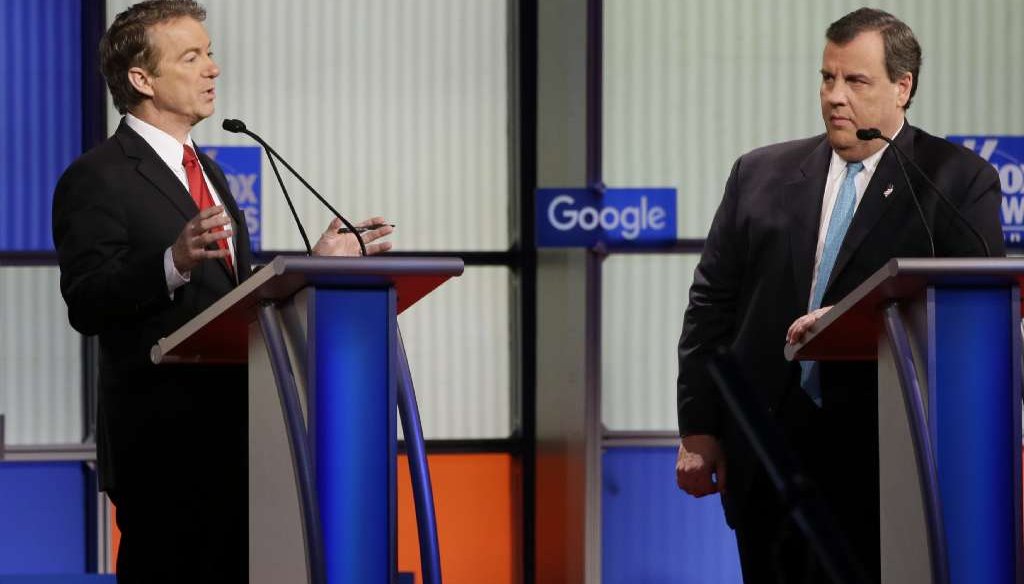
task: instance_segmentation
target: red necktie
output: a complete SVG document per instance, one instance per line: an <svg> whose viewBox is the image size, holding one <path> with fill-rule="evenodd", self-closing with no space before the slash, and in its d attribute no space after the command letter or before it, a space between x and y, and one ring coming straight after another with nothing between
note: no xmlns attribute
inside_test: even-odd
<svg viewBox="0 0 1024 584"><path fill-rule="evenodd" d="M200 211L214 206L214 201L203 175L199 161L193 149L188 145L184 145L183 164L186 172L189 190L191 196ZM226 238L217 241L218 247L223 250L229 250ZM230 271L234 272L232 259L230 254L224 258ZM223 227L216 227L212 231L222 231Z"/></svg>

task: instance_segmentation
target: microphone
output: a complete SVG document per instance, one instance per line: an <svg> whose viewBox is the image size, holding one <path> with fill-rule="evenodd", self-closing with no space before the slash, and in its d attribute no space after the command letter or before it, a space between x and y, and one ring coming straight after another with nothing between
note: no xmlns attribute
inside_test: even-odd
<svg viewBox="0 0 1024 584"><path fill-rule="evenodd" d="M858 139L865 140L882 139L895 149L896 157L913 196L923 223L924 218L920 203L909 180L902 159L906 160L926 182L941 200L968 229L981 244L985 252L985 257L991 257L991 251L988 244L983 237L914 160L907 156L905 152L891 139L883 135L879 129L874 128L858 129L856 135ZM928 234L932 248L932 256L934 257L934 241L926 223L925 228Z"/></svg>
<svg viewBox="0 0 1024 584"><path fill-rule="evenodd" d="M222 124L222 128L227 131L233 133L242 133L247 132L246 125L241 120L233 119L224 119Z"/></svg>
<svg viewBox="0 0 1024 584"><path fill-rule="evenodd" d="M297 227L304 243L308 256L312 256L312 249L306 232L298 216L291 198L289 195L273 157L269 152L269 147L257 136L248 131L245 125L242 121L235 119L225 119L222 124L222 128L227 131L234 133L244 133L250 135L268 151L268 159L283 193Z"/></svg>
<svg viewBox="0 0 1024 584"><path fill-rule="evenodd" d="M308 255L312 255L312 250L307 236L300 222L291 199L288 195L282 179L274 161L275 157L326 207L354 234L360 247L361 255L367 256L366 247L361 235L356 228L344 217L323 197L275 150L255 133L247 129L246 125L241 120L233 119L225 119L222 123L222 128L228 132L237 133L243 133L251 137L266 150L269 160L288 203L289 207L306 245Z"/></svg>
<svg viewBox="0 0 1024 584"><path fill-rule="evenodd" d="M857 129L856 134L857 138L861 140L867 141L884 137L877 128L870 128L868 129ZM237 120L225 120L224 125L225 129L229 129L227 127L228 122L236 122L241 125L242 129L244 129L244 124ZM890 141L887 138L886 141Z"/></svg>
<svg viewBox="0 0 1024 584"><path fill-rule="evenodd" d="M935 245L933 235L924 215L920 200L910 180L901 156L902 152L896 147L897 152L895 156L909 190L922 225L925 229L929 244L931 257L935 258ZM891 140L885 138L877 128L872 128L868 129L858 129L856 133L858 139L868 141L875 139L882 139L889 143L894 145Z"/></svg>

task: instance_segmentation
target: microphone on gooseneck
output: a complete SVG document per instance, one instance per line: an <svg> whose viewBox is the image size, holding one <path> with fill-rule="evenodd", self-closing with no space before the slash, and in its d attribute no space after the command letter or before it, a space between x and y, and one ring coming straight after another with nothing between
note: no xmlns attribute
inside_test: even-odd
<svg viewBox="0 0 1024 584"><path fill-rule="evenodd" d="M240 120L234 119L225 119L221 125L224 130L234 133L243 133L249 136L259 143L266 151L272 167L284 193L290 209L303 237L308 253L312 256L312 251L307 237L298 217L294 207L274 162L275 157L324 205L354 234L360 247L361 255L367 256L365 243L357 229L344 217L301 176L288 162L258 135L247 129L246 125Z"/></svg>
<svg viewBox="0 0 1024 584"><path fill-rule="evenodd" d="M927 235L930 248L930 253L931 257L935 258L935 244L933 235L926 219L918 196L910 179L903 161L902 151L897 148L895 157L909 189L919 217ZM892 141L884 137L878 129L873 128L869 129L859 129L856 133L858 139L867 141L881 138L892 145Z"/></svg>
<svg viewBox="0 0 1024 584"><path fill-rule="evenodd" d="M262 139L247 130L245 124L239 120L231 119L225 119L222 124L222 128L227 131L234 133L244 133L251 136L267 150L268 159L286 200L294 220L297 226L305 246L308 256L312 256L312 250L308 236L298 216L291 198L289 195L273 157L269 152L270 148L266 145Z"/></svg>
<svg viewBox="0 0 1024 584"><path fill-rule="evenodd" d="M879 129L874 128L856 130L857 139L864 140L882 139L894 148L897 153L896 157L913 196L922 220L924 221L923 213L919 202L907 175L902 159L906 160L926 182L941 200L967 228L981 244L987 257L991 257L991 251L988 244L984 238L914 160L908 156L893 140L883 135ZM934 241L926 223L925 228L928 234L932 248L932 254L934 258Z"/></svg>

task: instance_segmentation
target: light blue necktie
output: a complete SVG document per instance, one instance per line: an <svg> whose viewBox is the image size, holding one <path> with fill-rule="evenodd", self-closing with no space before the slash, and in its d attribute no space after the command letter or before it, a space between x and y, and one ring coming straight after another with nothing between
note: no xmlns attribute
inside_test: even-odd
<svg viewBox="0 0 1024 584"><path fill-rule="evenodd" d="M847 164L847 171L831 214L817 273L810 309L812 311L821 307L822 300L844 238L853 218L856 206L856 187L854 181L855 177L865 167L861 161ZM817 361L801 361L801 385L805 391L817 405L821 406L820 372Z"/></svg>

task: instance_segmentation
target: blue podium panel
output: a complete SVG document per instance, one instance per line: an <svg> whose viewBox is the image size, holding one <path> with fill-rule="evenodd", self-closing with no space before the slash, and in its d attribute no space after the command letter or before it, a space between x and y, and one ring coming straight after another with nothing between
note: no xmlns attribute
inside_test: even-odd
<svg viewBox="0 0 1024 584"><path fill-rule="evenodd" d="M396 565L396 458L397 454L395 348L396 305L394 289L342 290L317 289L313 296L309 354L310 372L310 423L328 583L389 584Z"/></svg>
<svg viewBox="0 0 1024 584"><path fill-rule="evenodd" d="M930 295L930 318L935 325L928 365L932 370L929 404L931 441L934 446L949 558L950 579L953 584L980 582L991 584L1015 582L1016 553L1015 548L1015 500L1021 495L1016 490L1020 443L1019 429L1015 427L1015 408L1020 408L1019 376L1015 374L1015 335L1019 334L1010 290L1005 288L935 288Z"/></svg>
<svg viewBox="0 0 1024 584"><path fill-rule="evenodd" d="M676 447L618 447L606 449L603 458L602 521L602 581L606 584L740 584L742 580L734 533L726 524L719 496L710 496L699 499L688 496L677 488L674 473Z"/></svg>
<svg viewBox="0 0 1024 584"><path fill-rule="evenodd" d="M86 498L89 494L86 485L87 476L81 462L40 463L36 462L0 462L0 574L83 574L87 566Z"/></svg>

